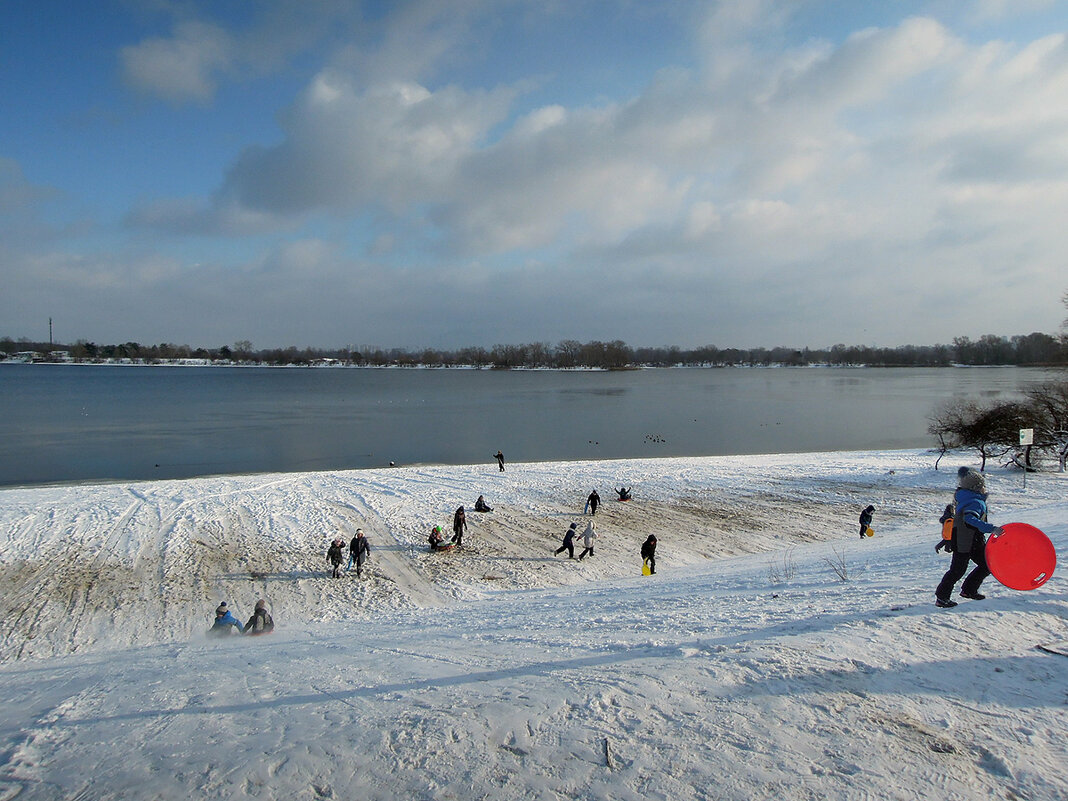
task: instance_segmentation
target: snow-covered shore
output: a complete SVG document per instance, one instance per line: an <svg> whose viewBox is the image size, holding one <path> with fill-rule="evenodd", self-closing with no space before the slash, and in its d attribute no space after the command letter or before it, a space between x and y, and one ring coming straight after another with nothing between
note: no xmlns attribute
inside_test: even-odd
<svg viewBox="0 0 1068 801"><path fill-rule="evenodd" d="M988 599L941 611L932 606L933 588L949 560L934 552L941 509L951 497L956 461L935 472L928 452L896 451L570 463L408 468L0 490L1 666L0 799L15 798L607 798L1063 798L1068 790L1068 659L1035 647L1068 639L1068 595L1062 571L1035 592L1013 592L988 579ZM992 521L1022 520L1044 529L1064 554L1067 477L1003 473L990 475ZM271 637L209 641L202 636L217 602L226 599L241 618L265 597L280 627ZM330 580L324 555L328 541L360 526L373 546L370 578ZM596 554L580 564L552 554L592 488L602 495ZM458 505L467 507L470 529L461 552L429 554L424 539L434 523L447 527ZM638 546L652 532L660 539L657 576L641 578ZM868 502L876 505L875 538L857 538L856 517ZM634 501L616 503L613 486L634 486ZM470 511L479 493L495 508L489 515Z"/></svg>

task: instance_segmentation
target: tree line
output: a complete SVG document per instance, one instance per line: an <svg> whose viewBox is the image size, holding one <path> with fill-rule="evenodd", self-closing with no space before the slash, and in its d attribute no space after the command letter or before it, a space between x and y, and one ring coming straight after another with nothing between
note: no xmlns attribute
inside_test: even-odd
<svg viewBox="0 0 1068 801"><path fill-rule="evenodd" d="M222 363L277 365L311 365L329 363L363 366L410 366L437 367L470 366L481 368L581 368L622 369L638 367L692 366L711 367L784 365L789 366L827 365L840 366L926 367L998 365L1041 366L1068 364L1068 338L1035 333L1010 337L985 335L976 340L957 336L950 345L908 346L885 348L839 344L822 349L780 347L740 349L706 345L690 349L676 346L632 347L620 340L581 342L567 339L557 343L499 344L489 348L472 346L452 350L431 348L412 350L366 346L331 349L289 347L257 350L246 340L215 348L195 347L165 343L146 345L135 342L102 345L80 339L72 345L35 342L7 337L0 339L0 358L10 358L19 353L37 352L43 360L60 358L83 362L126 360L150 364L191 359Z"/></svg>

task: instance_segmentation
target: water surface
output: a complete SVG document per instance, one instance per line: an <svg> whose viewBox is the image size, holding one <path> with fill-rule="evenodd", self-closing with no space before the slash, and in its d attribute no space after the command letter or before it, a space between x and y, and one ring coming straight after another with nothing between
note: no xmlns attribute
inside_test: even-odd
<svg viewBox="0 0 1068 801"><path fill-rule="evenodd" d="M509 461L534 461L911 448L932 446L926 420L938 405L955 396L982 400L1015 396L1031 385L1065 373L1030 368L804 369L665 369L616 372L301 368L153 367L0 364L0 485L96 479L182 478L208 474L360 468L411 463L490 463L499 448Z"/></svg>

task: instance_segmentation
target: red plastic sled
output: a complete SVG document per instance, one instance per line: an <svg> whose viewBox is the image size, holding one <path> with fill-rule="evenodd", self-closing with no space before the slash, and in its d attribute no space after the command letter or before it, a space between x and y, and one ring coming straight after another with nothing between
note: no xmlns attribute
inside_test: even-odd
<svg viewBox="0 0 1068 801"><path fill-rule="evenodd" d="M987 542L985 553L987 564L993 576L1004 586L1018 590L1031 590L1041 586L1051 577L1056 565L1056 553L1052 543L1046 534L1036 527L1022 523L1009 523L1002 526L1003 532L1000 536L992 535Z"/></svg>

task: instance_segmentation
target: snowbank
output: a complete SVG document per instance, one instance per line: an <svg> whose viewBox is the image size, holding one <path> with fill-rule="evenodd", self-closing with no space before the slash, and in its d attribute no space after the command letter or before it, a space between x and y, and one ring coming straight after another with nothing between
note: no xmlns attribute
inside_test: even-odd
<svg viewBox="0 0 1068 801"><path fill-rule="evenodd" d="M440 799L672 798L1063 798L1068 784L1065 699L1068 659L1035 647L1067 639L1065 582L1061 572L1033 593L1013 592L987 580L988 600L937 611L932 592L949 559L934 552L940 511L951 495L956 463L936 473L930 454L913 451L515 465L419 468L0 490L0 556L3 634L0 674L0 798L145 797ZM1017 474L990 477L992 521L1024 520L1044 528L1064 554L1065 476L1031 475L1025 491ZM270 637L210 641L202 636L220 599L247 618L257 597L266 597L280 628ZM602 495L596 553L580 563L552 554L593 487ZM324 553L333 536L350 537L359 525L373 546L370 578L330 580ZM462 551L431 555L424 546L431 525L446 526L461 503L471 525ZM657 576L641 578L638 547L650 532L659 537ZM860 540L854 521L867 503L876 505L875 538ZM479 493L495 508L483 516L471 511ZM634 486L634 501L613 501L619 485Z"/></svg>

